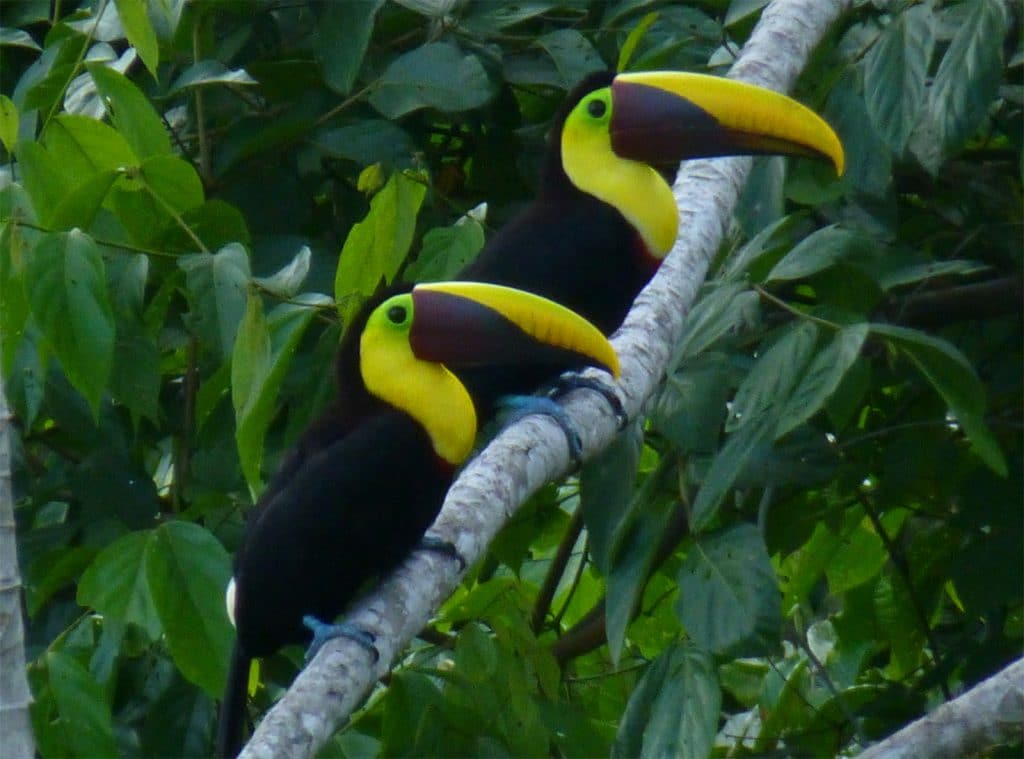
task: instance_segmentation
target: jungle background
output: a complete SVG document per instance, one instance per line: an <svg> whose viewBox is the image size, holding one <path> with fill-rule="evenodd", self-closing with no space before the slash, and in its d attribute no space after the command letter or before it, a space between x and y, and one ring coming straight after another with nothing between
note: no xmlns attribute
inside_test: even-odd
<svg viewBox="0 0 1024 759"><path fill-rule="evenodd" d="M812 162L761 158L649 416L566 482L545 487L516 516L400 664L322 755L827 755L857 752L1016 659L1022 647L1022 216L1023 54L1019 8L993 0L910 2L856 2L817 53L795 94L834 124L848 152L845 177ZM765 1L535 0L507 3L448 0L271 1L99 0L0 4L0 365L13 417L13 479L35 737L42 756L207 756L232 637L222 598L247 508L302 427L333 393L331 360L346 318L384 282L442 279L457 272L534 193L548 121L568 88L593 69L724 71L755 22ZM292 649L263 662L253 701L257 712L274 701L302 661Z"/></svg>

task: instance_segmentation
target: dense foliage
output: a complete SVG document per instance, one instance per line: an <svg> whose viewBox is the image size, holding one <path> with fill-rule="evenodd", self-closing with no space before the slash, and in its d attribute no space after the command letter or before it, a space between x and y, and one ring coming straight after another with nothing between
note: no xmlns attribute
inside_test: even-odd
<svg viewBox="0 0 1024 759"><path fill-rule="evenodd" d="M649 421L628 431L576 478L544 490L525 506L395 672L328 750L327 755L728 755L849 752L899 727L1012 660L1022 644L1022 106L1020 19L1001 1L860 2L820 49L796 94L833 122L847 148L849 170L841 180L816 164L759 159L732 232L693 312ZM749 33L765 1L533 0L515 3L413 0L316 3L299 0L67 0L0 4L0 360L19 435L14 442L17 531L26 598L34 725L41 755L206 755L232 634L221 599L246 508L298 432L333 390L329 366L345 315L384 281L442 278L455 272L532 193L547 120L569 86L595 68L721 70ZM264 709L290 681L302 654L292 650L264 661L254 703Z"/></svg>

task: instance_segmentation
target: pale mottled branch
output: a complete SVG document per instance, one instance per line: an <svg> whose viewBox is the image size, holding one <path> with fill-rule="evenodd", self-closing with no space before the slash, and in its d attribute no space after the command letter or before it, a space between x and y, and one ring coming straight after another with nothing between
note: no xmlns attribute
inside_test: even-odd
<svg viewBox="0 0 1024 759"><path fill-rule="evenodd" d="M933 711L871 747L860 755L863 759L923 759L968 756L982 754L996 746L1024 741L1024 659L1020 659L950 702L941 705Z"/></svg>

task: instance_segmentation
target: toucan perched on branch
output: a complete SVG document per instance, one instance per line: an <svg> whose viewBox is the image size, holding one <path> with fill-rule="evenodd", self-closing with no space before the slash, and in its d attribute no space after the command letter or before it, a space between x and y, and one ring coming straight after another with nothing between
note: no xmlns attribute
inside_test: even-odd
<svg viewBox="0 0 1024 759"><path fill-rule="evenodd" d="M476 259L457 278L503 284L543 295L583 315L608 335L618 328L636 297L676 241L679 217L673 193L662 172L673 173L683 159L765 153L804 156L831 161L840 175L846 161L838 136L816 113L785 95L751 84L713 76L683 72L601 73L592 74L572 91L554 118L537 199L492 237ZM458 373L484 407L505 396L534 392L551 374L483 370ZM542 399L535 404L538 411L552 415L569 434L567 422ZM530 411L531 403L520 404L521 411Z"/></svg>
<svg viewBox="0 0 1024 759"><path fill-rule="evenodd" d="M554 119L537 199L490 240L476 260L460 273L459 279L494 282L544 295L584 315L608 334L618 328L635 297L675 242L679 220L673 192L659 170L674 172L682 159L753 154L805 155L831 161L840 174L844 168L844 153L838 137L818 115L792 98L751 84L713 76L682 72L602 73L590 75L572 91Z"/></svg>
<svg viewBox="0 0 1024 759"><path fill-rule="evenodd" d="M250 658L268 655L285 644L309 642L311 636L303 617L329 621L341 613L366 582L392 569L417 545L436 516L456 469L470 454L478 430L473 397L448 367L543 365L555 370L591 364L618 375L616 352L597 328L567 309L538 296L502 286L465 282L418 285L411 293L395 295L361 316L363 323L351 326L347 337L358 347L358 372L344 377L350 385L339 390L361 410L358 418L347 417L348 431L325 442L315 425L307 434L317 438L298 447L304 453L284 466L250 514L227 594L228 610L238 632L218 728L218 756L234 756L239 750Z"/></svg>

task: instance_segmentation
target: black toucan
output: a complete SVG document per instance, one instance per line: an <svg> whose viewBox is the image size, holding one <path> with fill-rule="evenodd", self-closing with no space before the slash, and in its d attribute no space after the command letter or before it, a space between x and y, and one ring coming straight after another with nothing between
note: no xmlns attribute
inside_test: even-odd
<svg viewBox="0 0 1024 759"><path fill-rule="evenodd" d="M354 413L337 413L335 419L345 431L327 435L315 424L250 513L227 593L228 614L238 630L217 732L218 756L233 756L239 751L250 659L268 655L284 645L311 640L302 618L309 616L329 621L342 612L365 583L395 567L418 543L436 516L456 469L470 455L477 432L477 415L472 396L448 367L543 365L554 369L596 365L617 376L618 362L614 350L598 329L569 310L539 296L496 285L465 282L419 285L410 292L393 296L375 308L366 310L347 333L346 347L359 371L343 374L340 392Z"/></svg>
<svg viewBox="0 0 1024 759"><path fill-rule="evenodd" d="M678 72L594 73L572 91L555 118L536 201L500 230L458 278L504 284L546 296L583 315L608 334L619 327L633 300L675 242L679 220L672 190L659 170L674 171L682 159L751 154L801 155L829 159L842 174L845 158L839 138L817 114L791 98L757 86L715 76Z"/></svg>

